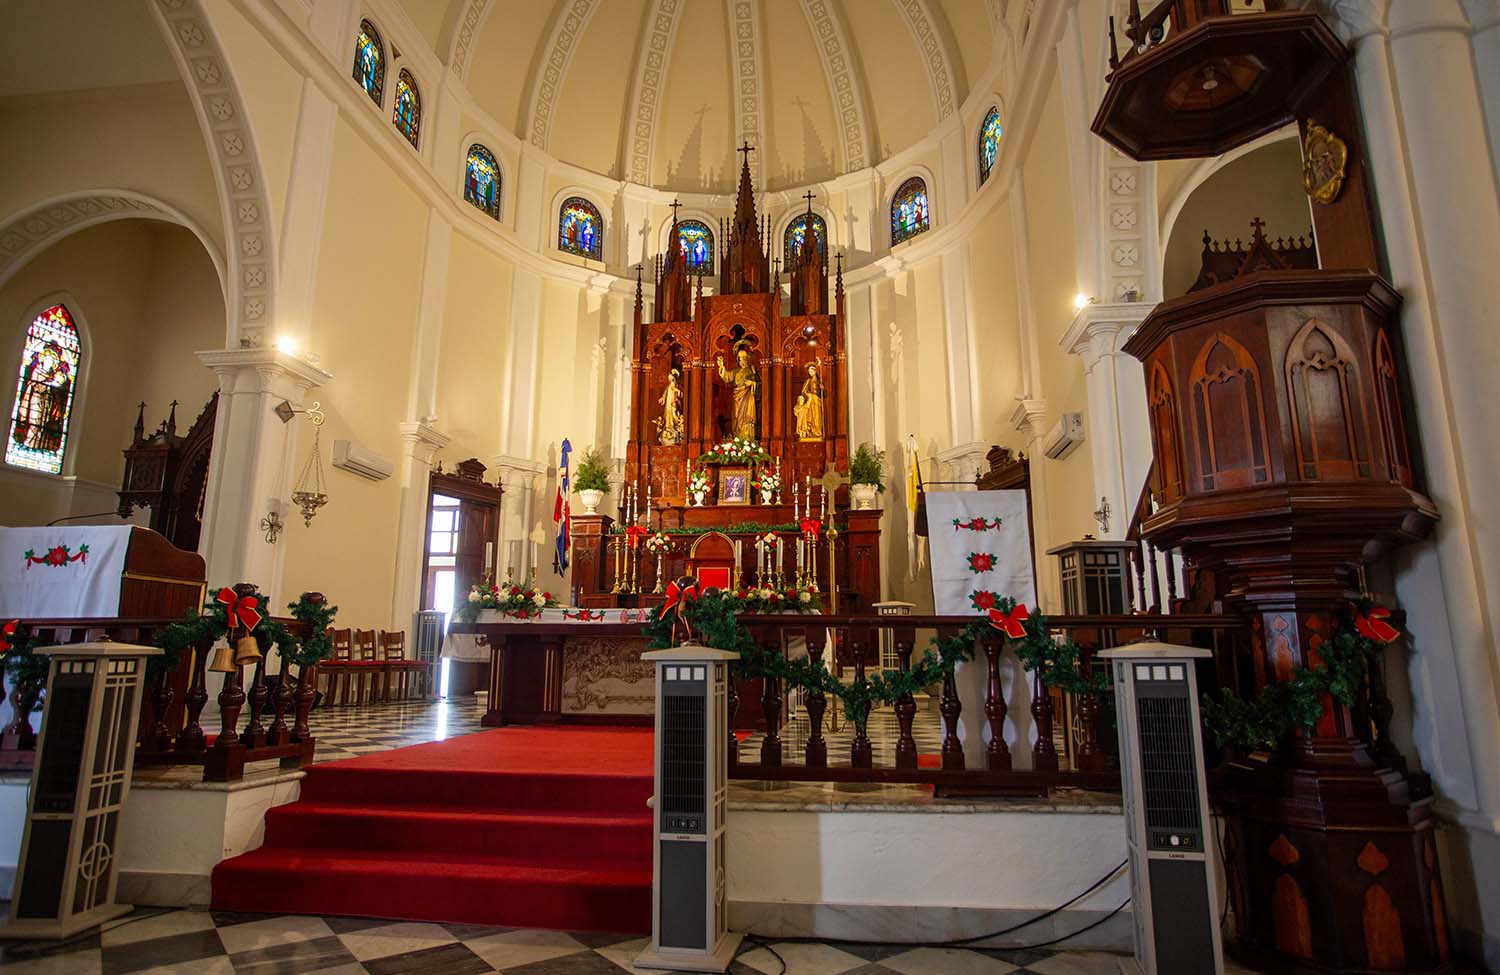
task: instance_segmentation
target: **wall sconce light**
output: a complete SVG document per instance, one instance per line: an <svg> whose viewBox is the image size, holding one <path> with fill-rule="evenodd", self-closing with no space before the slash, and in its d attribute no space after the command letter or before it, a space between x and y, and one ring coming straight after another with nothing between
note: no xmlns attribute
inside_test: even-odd
<svg viewBox="0 0 1500 975"><path fill-rule="evenodd" d="M260 521L260 527L264 534L265 541L269 544L275 544L285 527L284 517L286 510L286 504L277 498L273 498L268 500L268 514Z"/></svg>

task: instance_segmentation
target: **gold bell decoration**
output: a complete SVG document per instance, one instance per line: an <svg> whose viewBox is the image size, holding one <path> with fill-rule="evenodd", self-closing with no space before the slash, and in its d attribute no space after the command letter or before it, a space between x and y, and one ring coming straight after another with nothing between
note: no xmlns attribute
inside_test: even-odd
<svg viewBox="0 0 1500 975"><path fill-rule="evenodd" d="M227 643L216 648L207 669L211 672L230 673L236 670L232 648Z"/></svg>
<svg viewBox="0 0 1500 975"><path fill-rule="evenodd" d="M255 588L246 584L241 584L233 588L225 587L217 596L215 600L225 606L229 637L233 640L232 665L239 666L255 663L262 659L258 642L251 633L263 618L257 608L259 600L253 593Z"/></svg>
<svg viewBox="0 0 1500 975"><path fill-rule="evenodd" d="M252 635L247 633L238 638L235 643L233 661L236 666L258 663L262 658L258 642Z"/></svg>

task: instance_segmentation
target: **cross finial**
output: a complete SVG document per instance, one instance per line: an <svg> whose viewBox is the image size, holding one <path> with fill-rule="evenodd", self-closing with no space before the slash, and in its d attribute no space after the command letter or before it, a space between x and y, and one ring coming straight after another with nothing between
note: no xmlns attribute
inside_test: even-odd
<svg viewBox="0 0 1500 975"><path fill-rule="evenodd" d="M746 140L743 145L735 151L745 154L745 165L748 165L748 154L755 150Z"/></svg>
<svg viewBox="0 0 1500 975"><path fill-rule="evenodd" d="M675 197L670 206L673 210L674 215L673 220L675 223L677 219L677 211L682 205Z"/></svg>
<svg viewBox="0 0 1500 975"><path fill-rule="evenodd" d="M810 191L804 194L802 198L808 201L808 208L807 212L811 214L811 208L812 202L815 198L815 195Z"/></svg>
<svg viewBox="0 0 1500 975"><path fill-rule="evenodd" d="M1265 226L1266 226L1264 220L1258 216L1251 221L1251 224L1255 237L1261 237Z"/></svg>

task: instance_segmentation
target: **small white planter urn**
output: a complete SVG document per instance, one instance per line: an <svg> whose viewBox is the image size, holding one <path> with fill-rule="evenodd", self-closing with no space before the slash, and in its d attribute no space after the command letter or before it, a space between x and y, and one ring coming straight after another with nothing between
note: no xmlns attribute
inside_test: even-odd
<svg viewBox="0 0 1500 975"><path fill-rule="evenodd" d="M579 491L580 497L584 505L585 513L589 515L594 515L598 514L598 507L602 501L604 496L604 492L596 489L583 489Z"/></svg>
<svg viewBox="0 0 1500 975"><path fill-rule="evenodd" d="M760 492L760 496L762 505L771 505L773 502L773 492L762 489Z"/></svg>
<svg viewBox="0 0 1500 975"><path fill-rule="evenodd" d="M692 494L694 507L703 507L705 503L707 492L705 491L694 491Z"/></svg>
<svg viewBox="0 0 1500 975"><path fill-rule="evenodd" d="M855 509L860 510L870 510L874 508L878 492L878 486L871 484L855 484L849 486Z"/></svg>

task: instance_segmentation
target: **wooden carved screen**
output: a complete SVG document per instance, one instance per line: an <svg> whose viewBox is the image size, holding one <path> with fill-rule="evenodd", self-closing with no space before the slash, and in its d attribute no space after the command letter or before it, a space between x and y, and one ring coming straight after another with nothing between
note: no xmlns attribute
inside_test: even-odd
<svg viewBox="0 0 1500 975"><path fill-rule="evenodd" d="M1376 386L1376 398L1380 415L1381 433L1389 467L1389 476L1408 488L1413 484L1412 464L1409 455L1395 359L1386 331L1382 329L1378 333L1375 351L1374 374Z"/></svg>
<svg viewBox="0 0 1500 975"><path fill-rule="evenodd" d="M1183 464L1178 434L1175 398L1169 375L1159 360L1153 363L1149 395L1149 409L1156 462L1163 502L1173 501L1183 496Z"/></svg>
<svg viewBox="0 0 1500 975"><path fill-rule="evenodd" d="M1214 491L1267 482L1269 449L1265 430L1261 375L1247 349L1221 332L1202 347L1190 374L1193 422L1201 490Z"/></svg>
<svg viewBox="0 0 1500 975"><path fill-rule="evenodd" d="M1363 400L1357 387L1357 364L1352 350L1346 341L1321 320L1312 317L1303 325L1288 347L1285 367L1289 415L1291 422L1298 477L1314 480L1343 480L1369 477L1370 470L1365 418L1359 407Z"/></svg>

